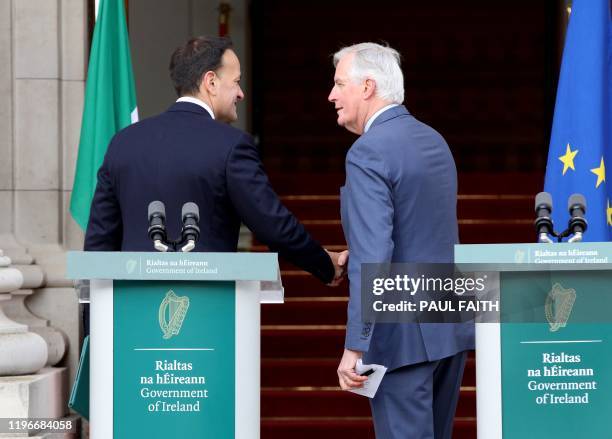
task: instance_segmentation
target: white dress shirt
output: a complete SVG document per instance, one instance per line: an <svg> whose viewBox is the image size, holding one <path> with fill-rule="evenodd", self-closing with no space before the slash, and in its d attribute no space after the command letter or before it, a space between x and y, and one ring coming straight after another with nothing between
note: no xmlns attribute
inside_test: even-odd
<svg viewBox="0 0 612 439"><path fill-rule="evenodd" d="M188 96L184 96L179 98L176 102L187 102L195 104L200 106L206 110L210 115L213 120L216 119L212 110L206 103L201 100L194 97Z"/></svg>
<svg viewBox="0 0 612 439"><path fill-rule="evenodd" d="M385 111L391 108L395 107L399 105L394 103L386 106L382 108L375 113L370 117L366 123L364 130L364 134L368 131L371 125L377 117Z"/></svg>

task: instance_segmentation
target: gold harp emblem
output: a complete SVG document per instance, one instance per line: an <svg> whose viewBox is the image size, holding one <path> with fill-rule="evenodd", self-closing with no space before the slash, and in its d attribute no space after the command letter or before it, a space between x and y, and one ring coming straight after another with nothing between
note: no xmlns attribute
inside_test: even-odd
<svg viewBox="0 0 612 439"><path fill-rule="evenodd" d="M550 332L556 332L561 328L565 327L570 317L574 303L576 299L576 291L573 289L565 289L558 283L553 285L552 289L548 294L545 303L545 314L550 326Z"/></svg>
<svg viewBox="0 0 612 439"><path fill-rule="evenodd" d="M160 327L163 333L163 338L168 339L179 334L189 306L189 298L186 296L179 297L171 290L169 290L160 305L159 310L159 321Z"/></svg>

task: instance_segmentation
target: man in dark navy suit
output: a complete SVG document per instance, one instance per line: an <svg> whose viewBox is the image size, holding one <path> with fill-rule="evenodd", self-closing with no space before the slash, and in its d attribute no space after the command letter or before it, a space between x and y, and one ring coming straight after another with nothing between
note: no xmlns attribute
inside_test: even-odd
<svg viewBox="0 0 612 439"><path fill-rule="evenodd" d="M191 40L174 52L170 65L170 74L179 98L166 112L129 126L113 137L98 175L98 182L92 203L85 241L85 251L153 251L153 245L147 234L148 227L147 208L152 200L162 200L166 207L168 236L179 236L181 228L180 209L185 202L194 202L199 206L201 237L194 251L236 252L241 221L245 223L258 239L286 259L314 275L326 284L337 285L342 277L347 253L326 252L309 234L299 222L283 205L271 187L252 138L244 132L227 124L237 119L236 103L244 97L240 84L240 64L229 39L216 37L198 37Z"/></svg>

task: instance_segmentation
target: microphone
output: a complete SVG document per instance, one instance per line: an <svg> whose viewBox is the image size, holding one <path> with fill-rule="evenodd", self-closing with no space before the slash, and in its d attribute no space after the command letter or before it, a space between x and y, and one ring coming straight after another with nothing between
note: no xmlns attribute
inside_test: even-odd
<svg viewBox="0 0 612 439"><path fill-rule="evenodd" d="M587 222L585 218L586 208L586 201L583 195L577 193L570 196L568 200L568 208L570 217L568 229L575 235L567 241L571 243L576 242L581 242L583 238L583 234L587 228Z"/></svg>
<svg viewBox="0 0 612 439"><path fill-rule="evenodd" d="M188 252L194 249L197 242L200 236L200 230L198 226L199 220L199 208L194 202L186 202L182 208L182 218L183 226L181 233L183 242L187 242L181 249L182 252Z"/></svg>
<svg viewBox="0 0 612 439"><path fill-rule="evenodd" d="M552 210L552 198L550 194L546 192L539 192L535 198L535 207L536 219L534 224L538 237L538 242L541 243L554 243L553 242L548 235L554 235L553 223L550 217Z"/></svg>
<svg viewBox="0 0 612 439"><path fill-rule="evenodd" d="M165 206L163 202L159 201L152 201L148 207L148 219L149 223L148 234L149 238L153 240L155 249L161 252L167 252L169 247L165 244L167 236L166 235L165 221L166 217L165 212Z"/></svg>

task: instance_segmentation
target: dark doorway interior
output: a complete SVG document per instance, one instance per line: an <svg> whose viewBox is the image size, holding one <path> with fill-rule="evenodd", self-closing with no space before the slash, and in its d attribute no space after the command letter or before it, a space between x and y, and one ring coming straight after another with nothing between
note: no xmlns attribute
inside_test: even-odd
<svg viewBox="0 0 612 439"><path fill-rule="evenodd" d="M355 137L336 125L333 107L327 100L333 77L332 54L342 46L364 41L386 42L402 53L407 107L418 118L441 132L451 146L460 172L544 172L558 71L561 2L556 0L470 1L415 0L368 2L345 0L299 2L274 0L252 0L253 50L254 131L260 140L267 168L273 172L343 172L344 154Z"/></svg>

